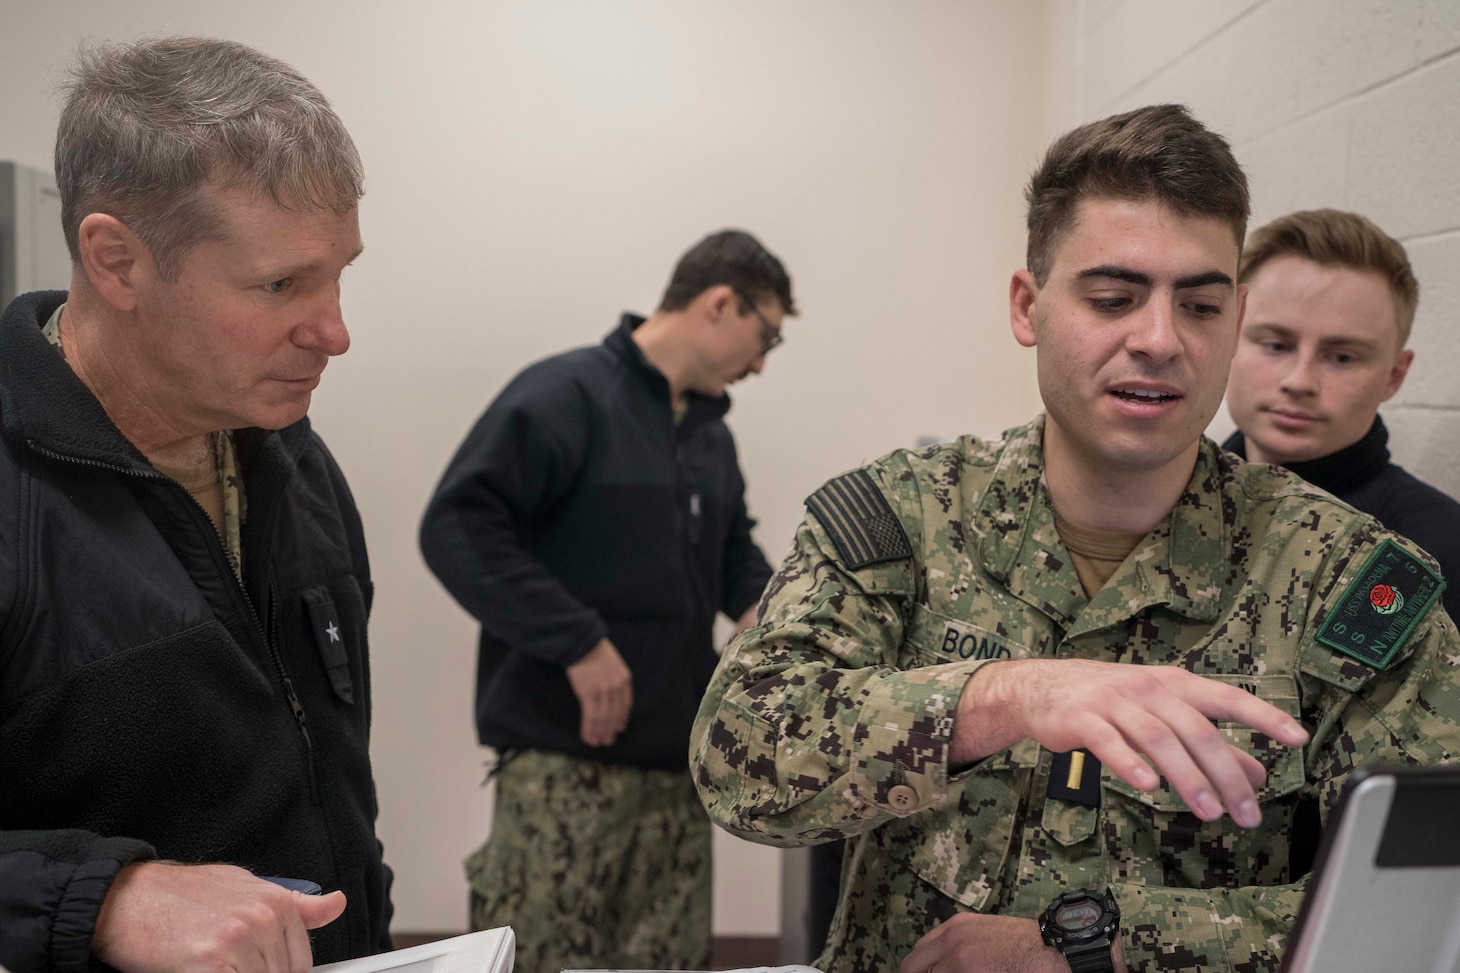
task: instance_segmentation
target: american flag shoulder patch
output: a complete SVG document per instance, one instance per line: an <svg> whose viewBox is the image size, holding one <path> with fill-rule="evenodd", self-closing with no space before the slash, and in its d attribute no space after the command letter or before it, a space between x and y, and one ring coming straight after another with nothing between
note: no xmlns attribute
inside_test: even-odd
<svg viewBox="0 0 1460 973"><path fill-rule="evenodd" d="M841 475L830 481L809 497L805 503L831 537L846 568L856 570L875 564L913 557L913 551L904 529L871 475L861 469Z"/></svg>

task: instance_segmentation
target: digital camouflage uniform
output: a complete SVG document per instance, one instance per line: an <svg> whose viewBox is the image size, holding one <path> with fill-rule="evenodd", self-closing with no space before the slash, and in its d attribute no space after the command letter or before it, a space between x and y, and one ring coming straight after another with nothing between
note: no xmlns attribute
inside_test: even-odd
<svg viewBox="0 0 1460 973"><path fill-rule="evenodd" d="M1042 419L991 444L972 438L918 452L900 451L833 481L812 497L792 550L764 595L761 623L727 648L698 716L690 754L702 798L716 823L752 840L791 846L850 835L842 897L820 965L826 971L892 970L928 929L962 909L1034 918L1055 894L1070 887L1111 888L1121 910L1125 953L1132 970L1276 971L1305 884L1290 868L1289 828L1302 805L1328 815L1350 770L1364 762L1441 763L1460 746L1460 637L1437 603L1442 585L1429 558L1370 519L1278 469L1241 463L1203 438L1193 478L1166 521L1144 538L1096 596L1088 601L1056 529L1043 475ZM950 775L947 752L957 700L969 675L990 660L1039 656L1172 665L1242 687L1300 719L1312 737L1305 749L1286 749L1239 725L1219 724L1228 737L1267 767L1259 829L1198 820L1166 783L1146 794L1102 770L1092 806L1050 795L1053 756L1029 739Z"/></svg>

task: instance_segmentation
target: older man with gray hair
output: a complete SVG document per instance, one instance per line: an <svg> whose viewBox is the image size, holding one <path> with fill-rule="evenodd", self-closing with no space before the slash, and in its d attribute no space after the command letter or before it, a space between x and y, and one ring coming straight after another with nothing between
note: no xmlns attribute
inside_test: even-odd
<svg viewBox="0 0 1460 973"><path fill-rule="evenodd" d="M122 970L292 970L388 948L389 878L374 831L376 808L368 751L370 688L366 628L372 588L360 520L341 472L305 417L327 361L349 348L339 300L341 274L362 250L357 215L364 173L348 132L322 95L291 67L234 42L173 38L83 50L66 91L54 158L74 272L70 291L23 294L0 317L0 848L0 962L14 970L86 970L94 960Z"/></svg>

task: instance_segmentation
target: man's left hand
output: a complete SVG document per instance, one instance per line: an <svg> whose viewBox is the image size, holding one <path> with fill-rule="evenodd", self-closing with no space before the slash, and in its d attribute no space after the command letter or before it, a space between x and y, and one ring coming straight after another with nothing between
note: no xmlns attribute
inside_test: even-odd
<svg viewBox="0 0 1460 973"><path fill-rule="evenodd" d="M1069 973L1069 963L1059 951L1044 944L1036 920L1008 916L961 912L925 934L900 964L901 973L943 973ZM1113 949L1117 973L1126 972L1121 946L1118 941Z"/></svg>
<svg viewBox="0 0 1460 973"><path fill-rule="evenodd" d="M625 728L633 705L632 672L609 639L605 636L583 657L565 669L570 685L580 704L580 737L588 746L601 747L610 746Z"/></svg>

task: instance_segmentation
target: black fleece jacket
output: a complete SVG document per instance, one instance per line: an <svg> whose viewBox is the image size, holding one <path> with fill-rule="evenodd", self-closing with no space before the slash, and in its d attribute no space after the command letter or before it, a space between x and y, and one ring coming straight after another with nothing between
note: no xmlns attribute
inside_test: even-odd
<svg viewBox="0 0 1460 973"><path fill-rule="evenodd" d="M247 503L243 537L245 585L239 585L208 517L182 487L158 473L126 439L40 331L65 293L23 294L0 316L0 962L13 972L85 970L98 909L121 865L148 858L237 864L262 875L304 878L347 893L346 915L312 934L317 963L388 949L389 879L374 832L375 798L368 757L370 690L366 625L372 589L359 517L343 477L306 419L280 432L236 432Z"/></svg>
<svg viewBox="0 0 1460 973"><path fill-rule="evenodd" d="M1419 544L1439 562L1447 584L1443 600L1447 612L1460 624L1460 503L1391 462L1387 446L1388 432L1381 418L1377 414L1372 427L1359 441L1332 454L1314 460L1286 464L1287 469L1381 522L1385 527ZM1246 459L1245 436L1238 430L1222 446L1226 449Z"/></svg>
<svg viewBox="0 0 1460 973"><path fill-rule="evenodd" d="M772 571L753 539L732 435L723 420L730 399L690 395L687 415L675 424L667 380L645 358L630 334L644 319L626 313L601 345L570 351L530 366L509 383L474 426L445 472L423 520L420 543L427 562L451 594L481 623L476 712L480 742L500 750L533 747L618 765L667 770L686 769L690 728L716 661L711 628L717 610L736 618L757 601ZM579 738L580 710L564 670L607 635L633 672L633 707L627 727L610 747L589 747Z"/></svg>

